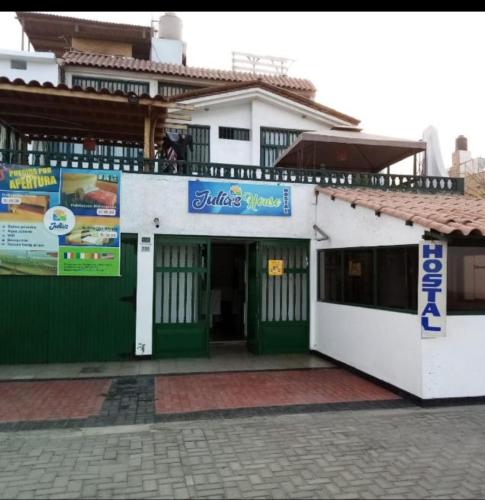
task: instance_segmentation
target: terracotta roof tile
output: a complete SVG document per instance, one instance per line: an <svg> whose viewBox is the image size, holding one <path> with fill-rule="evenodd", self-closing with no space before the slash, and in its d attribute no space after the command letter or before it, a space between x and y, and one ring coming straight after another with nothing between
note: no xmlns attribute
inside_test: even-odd
<svg viewBox="0 0 485 500"><path fill-rule="evenodd" d="M68 51L62 57L64 65L76 65L150 72L154 73L210 80L232 82L238 82L254 80L254 74L250 73L213 69L201 68L172 64L159 63L151 61L126 57L95 54L73 51ZM281 75L258 75L258 78L267 83L283 88L299 91L307 91L313 93L317 90L312 83L306 79L295 78Z"/></svg>
<svg viewBox="0 0 485 500"><path fill-rule="evenodd" d="M169 98L170 101L183 101L194 98L225 93L250 88L260 88L294 101L347 122L354 124L361 123L358 119L316 102L311 99L302 96L293 91L286 90L272 84L263 81L259 79L255 79L245 82L227 83L210 87L189 91Z"/></svg>
<svg viewBox="0 0 485 500"><path fill-rule="evenodd" d="M13 85L18 86L50 88L60 90L67 90L73 92L81 92L91 94L103 94L117 96L128 97L130 93L119 90L111 91L105 88L103 89L97 90L92 87L83 88L79 86L68 87L67 85L61 83L55 86L50 82L45 82L41 84L37 80L32 80L27 82L20 78L17 78L11 81L8 77L0 76L0 83L12 84ZM152 97L149 94L143 93L137 96L140 99L149 99L153 101L158 101L169 102L168 99L160 95Z"/></svg>
<svg viewBox="0 0 485 500"><path fill-rule="evenodd" d="M317 187L316 190L332 197L393 216L406 221L410 221L426 228L435 230L443 234L452 234L466 236L472 235L485 236L485 199L479 199L464 195L452 194L423 194L383 191L366 188Z"/></svg>

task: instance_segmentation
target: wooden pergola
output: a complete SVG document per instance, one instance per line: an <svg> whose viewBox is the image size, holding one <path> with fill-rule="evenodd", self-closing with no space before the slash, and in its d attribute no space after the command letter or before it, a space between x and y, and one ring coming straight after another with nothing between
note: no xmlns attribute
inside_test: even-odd
<svg viewBox="0 0 485 500"><path fill-rule="evenodd" d="M170 102L161 96L151 97L145 94L138 96L133 93L128 94L118 91L112 93L106 90L96 91L92 89L72 89L63 84L57 86L47 83L42 85L34 81L27 83L21 80L10 81L6 78L0 78L0 121L14 130L27 140L81 142L85 139L95 139L98 144L128 145L142 147L145 159L153 159L155 155L155 144L160 142L165 129L170 128L184 129L191 116L192 106L175 102Z"/></svg>

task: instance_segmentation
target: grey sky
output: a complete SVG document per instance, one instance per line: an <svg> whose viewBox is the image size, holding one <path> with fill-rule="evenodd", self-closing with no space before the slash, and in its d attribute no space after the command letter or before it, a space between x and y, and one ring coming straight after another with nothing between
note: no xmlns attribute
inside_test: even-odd
<svg viewBox="0 0 485 500"><path fill-rule="evenodd" d="M485 23L485 13L419 13L251 12L237 13L177 12L183 22L183 35L187 45L187 61L190 66L230 69L232 50L286 57L296 59L288 75L311 79L318 89L317 98L319 102L360 119L366 132L418 140L428 124L437 127L445 166L450 166L455 137L460 134L467 135L472 156L485 156L485 100L484 96L483 27ZM158 18L163 12L56 12L56 14L115 22L149 25L151 19ZM0 49L20 50L21 27L13 12L1 12L0 17Z"/></svg>

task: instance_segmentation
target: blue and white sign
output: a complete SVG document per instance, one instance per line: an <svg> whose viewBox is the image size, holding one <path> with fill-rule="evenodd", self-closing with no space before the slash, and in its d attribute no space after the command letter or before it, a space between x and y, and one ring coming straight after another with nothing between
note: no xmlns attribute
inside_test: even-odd
<svg viewBox="0 0 485 500"><path fill-rule="evenodd" d="M188 200L190 213L273 216L291 216L291 187L263 184L256 184L197 181L189 181Z"/></svg>
<svg viewBox="0 0 485 500"><path fill-rule="evenodd" d="M418 290L418 313L420 321L422 338L431 338L445 336L446 332L447 296L447 243L434 241L421 241L419 247L419 267Z"/></svg>

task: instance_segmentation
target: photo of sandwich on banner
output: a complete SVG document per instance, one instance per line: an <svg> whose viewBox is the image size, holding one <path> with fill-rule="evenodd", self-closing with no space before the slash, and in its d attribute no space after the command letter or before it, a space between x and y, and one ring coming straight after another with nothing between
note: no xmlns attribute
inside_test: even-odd
<svg viewBox="0 0 485 500"><path fill-rule="evenodd" d="M73 246L110 246L115 245L119 232L119 228L117 224L113 219L105 218L98 218L78 217L76 225L69 235L64 236L64 240L61 244Z"/></svg>
<svg viewBox="0 0 485 500"><path fill-rule="evenodd" d="M8 208L9 220L42 221L45 213L49 207L49 195L20 195L15 194L15 196L9 196L7 199L11 198L14 203L7 203Z"/></svg>
<svg viewBox="0 0 485 500"><path fill-rule="evenodd" d="M108 182L99 178L97 174L85 174L81 173L69 174L64 173L62 177L62 203L66 206L72 206L73 203L80 207L93 208L116 208L118 184L115 182Z"/></svg>

